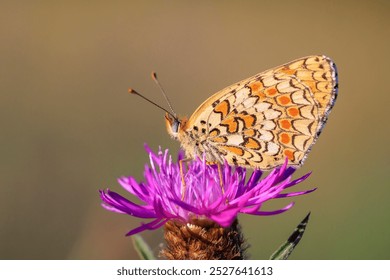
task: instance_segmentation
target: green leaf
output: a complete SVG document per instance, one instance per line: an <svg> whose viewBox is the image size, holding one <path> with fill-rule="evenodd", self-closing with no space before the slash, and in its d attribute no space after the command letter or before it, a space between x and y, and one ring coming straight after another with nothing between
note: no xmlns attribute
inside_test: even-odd
<svg viewBox="0 0 390 280"><path fill-rule="evenodd" d="M280 246L271 256L270 259L273 260L286 260L300 241L305 231L310 215L310 211L306 216L296 228L285 243Z"/></svg>
<svg viewBox="0 0 390 280"><path fill-rule="evenodd" d="M150 247L149 246L141 236L136 234L136 235L131 236L133 244L137 252L141 259L146 260L154 260L156 259Z"/></svg>

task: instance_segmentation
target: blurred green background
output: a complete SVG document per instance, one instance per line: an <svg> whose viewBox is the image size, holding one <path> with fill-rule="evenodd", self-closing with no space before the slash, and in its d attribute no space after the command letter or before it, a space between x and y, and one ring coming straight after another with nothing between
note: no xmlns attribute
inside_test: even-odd
<svg viewBox="0 0 390 280"><path fill-rule="evenodd" d="M389 95L390 5L388 1L110 1L1 1L0 16L0 194L0 259L134 259L138 257L125 233L140 223L140 219L108 212L101 208L97 189L109 187L113 190L125 194L116 181L117 177L129 174L141 180L144 166L148 159L142 147L145 141L155 150L161 145L176 154L179 144L169 138L165 130L162 112L139 98L126 93L129 86L134 88L165 106L163 98L150 78L150 71L156 71L178 113L190 115L204 99L224 87L256 73L300 57L315 54L326 54L336 62L339 72L339 97L323 133L297 176L313 170L312 176L295 190L318 187L317 191L309 195L295 198L296 204L288 213L271 217L239 217L250 246L251 259L266 259L287 237L308 211L312 212L311 220L301 243L292 255L292 259L390 259L390 222ZM162 230L141 234L157 253L162 243ZM291 199L273 205L286 205Z"/></svg>

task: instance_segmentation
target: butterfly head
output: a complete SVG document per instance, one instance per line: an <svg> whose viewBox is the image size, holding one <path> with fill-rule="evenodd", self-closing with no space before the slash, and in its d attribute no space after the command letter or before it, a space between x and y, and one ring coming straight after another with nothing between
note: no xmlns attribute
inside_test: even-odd
<svg viewBox="0 0 390 280"><path fill-rule="evenodd" d="M168 133L172 138L177 139L179 138L180 131L182 131L183 130L186 123L187 122L186 119L180 119L176 117L171 114L166 113L165 116L165 121Z"/></svg>

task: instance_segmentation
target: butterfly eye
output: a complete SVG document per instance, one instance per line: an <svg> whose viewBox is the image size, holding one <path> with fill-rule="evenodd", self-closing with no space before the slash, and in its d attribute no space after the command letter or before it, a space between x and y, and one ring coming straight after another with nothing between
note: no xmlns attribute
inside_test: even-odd
<svg viewBox="0 0 390 280"><path fill-rule="evenodd" d="M174 119L172 125L172 132L174 133L178 133L180 124L180 123L181 122L176 119Z"/></svg>
<svg viewBox="0 0 390 280"><path fill-rule="evenodd" d="M174 117L167 113L166 112L165 118L167 130L170 136L176 139L179 132L179 129L181 124L180 120Z"/></svg>

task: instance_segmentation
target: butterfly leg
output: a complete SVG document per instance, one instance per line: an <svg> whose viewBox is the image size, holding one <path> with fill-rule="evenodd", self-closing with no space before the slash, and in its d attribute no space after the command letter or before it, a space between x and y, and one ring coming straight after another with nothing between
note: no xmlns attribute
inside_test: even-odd
<svg viewBox="0 0 390 280"><path fill-rule="evenodd" d="M222 167L220 163L221 162L207 162L208 165L214 165L216 164L218 168L219 180L219 182L221 189L223 195L225 193L223 181Z"/></svg>
<svg viewBox="0 0 390 280"><path fill-rule="evenodd" d="M218 161L217 163L219 176L219 180L221 188L222 194L226 193L225 192L223 183L222 168L220 163Z"/></svg>
<svg viewBox="0 0 390 280"><path fill-rule="evenodd" d="M184 178L184 172L183 163L187 162L191 160L190 158L187 158L180 160L179 163L180 172L182 184L182 187L181 191L182 197L181 195L182 202L184 199L185 192L186 190L186 186Z"/></svg>

